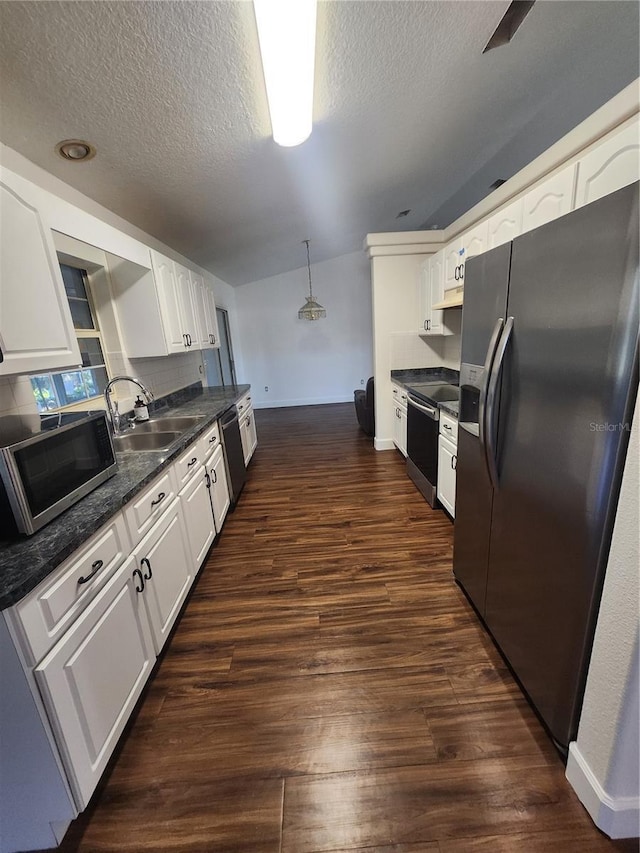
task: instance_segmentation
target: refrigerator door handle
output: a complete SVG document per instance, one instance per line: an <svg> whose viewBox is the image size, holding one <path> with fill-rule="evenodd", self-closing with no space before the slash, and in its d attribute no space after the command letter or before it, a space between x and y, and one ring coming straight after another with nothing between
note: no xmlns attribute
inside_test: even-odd
<svg viewBox="0 0 640 853"><path fill-rule="evenodd" d="M498 386L507 346L513 330L514 319L511 315L507 320L494 357L487 392L485 418L485 441L486 457L490 479L494 489L499 487L499 480L497 466L496 433L496 405Z"/></svg>
<svg viewBox="0 0 640 853"><path fill-rule="evenodd" d="M486 442L485 438L486 434L486 413L487 393L491 369L493 364L495 353L504 324L504 320L501 316L497 320L492 333L487 351L483 373L483 380L482 387L480 391L479 402L478 427L479 431L479 438L482 450L486 457Z"/></svg>

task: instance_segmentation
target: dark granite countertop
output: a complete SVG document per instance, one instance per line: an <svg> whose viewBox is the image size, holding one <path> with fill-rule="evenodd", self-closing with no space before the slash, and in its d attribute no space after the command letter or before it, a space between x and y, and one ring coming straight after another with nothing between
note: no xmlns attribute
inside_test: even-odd
<svg viewBox="0 0 640 853"><path fill-rule="evenodd" d="M76 504L32 536L9 542L0 542L0 609L4 609L18 602L88 539L164 469L215 420L251 389L250 385L189 389L185 393L170 395L154 407L151 415L202 415L203 421L184 433L170 452L118 453L118 469L116 474Z"/></svg>
<svg viewBox="0 0 640 853"><path fill-rule="evenodd" d="M449 415L458 419L459 415L459 401L450 401L448 402L440 402L438 406L440 410L445 412Z"/></svg>
<svg viewBox="0 0 640 853"><path fill-rule="evenodd" d="M455 385L459 385L459 371L444 367L437 367L433 368L425 368L401 370L391 370L391 381L405 388L409 387L415 383L433 382L440 381L444 383Z"/></svg>

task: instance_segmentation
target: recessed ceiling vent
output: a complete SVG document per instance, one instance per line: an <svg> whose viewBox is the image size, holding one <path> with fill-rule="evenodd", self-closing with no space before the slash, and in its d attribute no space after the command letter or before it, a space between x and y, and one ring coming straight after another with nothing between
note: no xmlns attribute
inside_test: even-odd
<svg viewBox="0 0 640 853"><path fill-rule="evenodd" d="M506 179L496 179L489 187L490 190L494 190L496 189L505 183L506 183Z"/></svg>
<svg viewBox="0 0 640 853"><path fill-rule="evenodd" d="M529 12L534 4L535 0L512 0L504 15L483 51L485 53L495 48L508 44L511 40Z"/></svg>
<svg viewBox="0 0 640 853"><path fill-rule="evenodd" d="M92 159L96 153L95 147L84 140L72 139L60 141L55 147L56 152L65 160L77 162Z"/></svg>
<svg viewBox="0 0 640 853"><path fill-rule="evenodd" d="M396 219L404 218L405 217L411 213L411 209L407 209L401 211L397 214Z"/></svg>

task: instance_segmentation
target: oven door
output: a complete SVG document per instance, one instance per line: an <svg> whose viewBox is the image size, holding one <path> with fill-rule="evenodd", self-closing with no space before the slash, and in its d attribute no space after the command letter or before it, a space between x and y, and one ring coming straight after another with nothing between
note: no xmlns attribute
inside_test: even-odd
<svg viewBox="0 0 640 853"><path fill-rule="evenodd" d="M18 504L16 518L19 532L31 534L83 497L116 472L117 463L109 430L104 413L64 427L40 434L37 439L32 439L10 448L7 461L14 490L14 501Z"/></svg>
<svg viewBox="0 0 640 853"><path fill-rule="evenodd" d="M407 423L407 473L416 485L431 506L436 506L436 498L438 455L439 414L438 408L417 400L409 394L408 398Z"/></svg>

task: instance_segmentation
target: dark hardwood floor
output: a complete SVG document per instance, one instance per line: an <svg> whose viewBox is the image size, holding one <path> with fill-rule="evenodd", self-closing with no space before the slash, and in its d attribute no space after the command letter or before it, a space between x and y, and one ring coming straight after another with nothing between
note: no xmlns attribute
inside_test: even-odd
<svg viewBox="0 0 640 853"><path fill-rule="evenodd" d="M452 525L444 513L430 509L407 477L398 452L377 453L357 425L352 404L257 411L259 442L242 499L214 546L138 714L89 809L71 826L62 851L169 851L213 853L392 853L461 853L638 851L637 841L612 842L596 830L565 779L561 761L451 575Z"/></svg>

